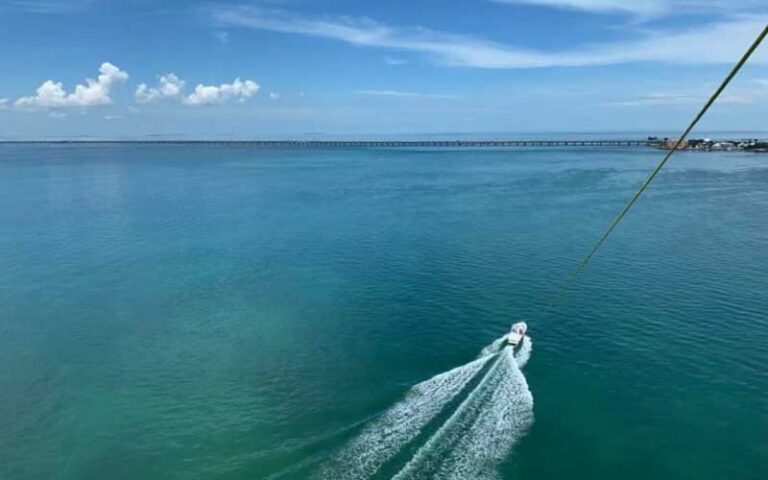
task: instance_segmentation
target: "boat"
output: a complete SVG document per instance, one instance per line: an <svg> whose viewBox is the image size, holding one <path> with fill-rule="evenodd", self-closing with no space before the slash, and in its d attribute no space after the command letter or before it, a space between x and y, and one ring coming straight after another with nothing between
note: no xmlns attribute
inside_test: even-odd
<svg viewBox="0 0 768 480"><path fill-rule="evenodd" d="M527 331L527 324L524 322L518 322L513 325L510 332L506 337L506 342L513 347L518 346L522 341Z"/></svg>

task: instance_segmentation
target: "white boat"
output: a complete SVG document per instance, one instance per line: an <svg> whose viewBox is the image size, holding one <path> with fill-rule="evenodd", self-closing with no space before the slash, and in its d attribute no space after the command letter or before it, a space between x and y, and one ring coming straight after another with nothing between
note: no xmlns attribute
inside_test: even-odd
<svg viewBox="0 0 768 480"><path fill-rule="evenodd" d="M525 336L527 329L527 324L524 322L518 322L513 325L510 332L506 338L508 344L514 347L518 346L522 341Z"/></svg>

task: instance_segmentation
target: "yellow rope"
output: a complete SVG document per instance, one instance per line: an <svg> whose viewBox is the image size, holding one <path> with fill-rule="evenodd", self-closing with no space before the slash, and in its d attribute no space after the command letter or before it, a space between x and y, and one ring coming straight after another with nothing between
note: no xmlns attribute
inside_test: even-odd
<svg viewBox="0 0 768 480"><path fill-rule="evenodd" d="M741 69L768 34L768 26L767 24L753 43L699 112L674 145L655 168L637 192L613 221L599 240L578 266L550 303L545 306L538 318L543 318L571 286L579 275L586 267L592 258L615 229L649 186L671 157L680 147L693 129Z"/></svg>

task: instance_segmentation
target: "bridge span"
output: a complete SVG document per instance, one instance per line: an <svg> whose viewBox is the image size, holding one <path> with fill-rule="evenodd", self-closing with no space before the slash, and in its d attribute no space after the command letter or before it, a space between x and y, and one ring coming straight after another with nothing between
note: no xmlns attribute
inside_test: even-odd
<svg viewBox="0 0 768 480"><path fill-rule="evenodd" d="M0 141L0 144L37 144L74 145L123 144L183 145L223 145L261 147L318 148L465 148L481 148L494 147L509 148L532 147L639 147L656 146L647 140L622 139L564 140L248 140L244 141L232 140L62 140L40 141L8 140Z"/></svg>

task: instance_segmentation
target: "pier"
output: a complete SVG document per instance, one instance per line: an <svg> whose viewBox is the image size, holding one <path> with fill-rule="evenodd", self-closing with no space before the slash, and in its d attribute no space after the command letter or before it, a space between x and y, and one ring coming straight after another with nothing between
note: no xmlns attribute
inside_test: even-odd
<svg viewBox="0 0 768 480"><path fill-rule="evenodd" d="M294 148L468 148L485 148L490 147L509 148L532 147L646 147L654 145L647 140L615 140L610 140L259 140L247 141L225 140L87 140L16 141L10 140L0 142L0 144L50 144L57 145L128 144L191 145L220 145L279 148L283 147Z"/></svg>

